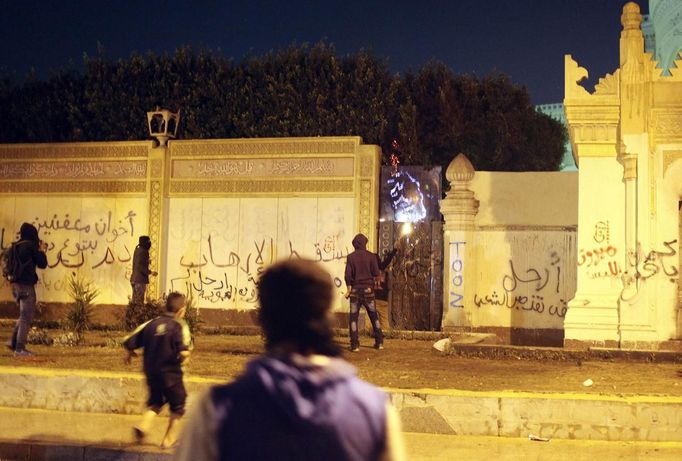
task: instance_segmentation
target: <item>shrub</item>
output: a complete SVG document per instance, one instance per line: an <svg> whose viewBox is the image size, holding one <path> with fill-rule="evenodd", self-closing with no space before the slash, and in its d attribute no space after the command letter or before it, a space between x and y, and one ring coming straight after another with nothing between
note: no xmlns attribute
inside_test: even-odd
<svg viewBox="0 0 682 461"><path fill-rule="evenodd" d="M146 322L155 318L163 313L165 309L165 299L161 298L156 300L150 299L143 303L135 303L129 302L125 311L122 323L123 328L128 331L133 330L138 326Z"/></svg>
<svg viewBox="0 0 682 461"><path fill-rule="evenodd" d="M89 281L74 274L72 274L68 281L67 289L70 296L74 301L71 308L67 314L64 326L73 332L76 337L81 341L83 337L84 332L90 329L92 325L93 301L99 294L99 290Z"/></svg>

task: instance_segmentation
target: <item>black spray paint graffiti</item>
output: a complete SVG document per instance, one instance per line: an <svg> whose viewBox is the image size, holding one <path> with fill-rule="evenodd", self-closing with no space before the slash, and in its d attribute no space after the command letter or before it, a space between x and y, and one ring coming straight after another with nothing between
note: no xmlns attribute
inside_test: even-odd
<svg viewBox="0 0 682 461"><path fill-rule="evenodd" d="M655 276L660 273L664 273L673 283L679 275L679 270L676 264L676 259L677 251L675 247L677 239L669 241L663 242L664 250L653 250L645 255L639 242L634 253L628 254L628 266L633 269L635 279L646 280Z"/></svg>
<svg viewBox="0 0 682 461"><path fill-rule="evenodd" d="M671 283L677 283L679 276L679 270L676 264L677 251L675 247L677 240L673 240L662 242L665 249L661 251L653 250L645 254L642 248L641 243L637 243L635 251L628 252L627 259L628 272L624 274L622 279L624 286L619 299L626 302L634 303L638 297L640 292L640 283L644 283L648 280L660 274L666 275Z"/></svg>
<svg viewBox="0 0 682 461"><path fill-rule="evenodd" d="M566 299L559 299L557 303L545 303L545 293L554 296L560 293L561 272L560 259L556 252L552 252L550 256L550 267L539 270L531 268L520 274L512 261L509 261L510 273L505 275L502 279L501 295L496 290L487 295L474 294L474 303L479 308L486 306L506 307L511 310L516 310L532 312L539 314L547 313L548 315L563 318L566 314L568 308ZM535 293L529 296L525 294L515 294L520 291L526 293Z"/></svg>
<svg viewBox="0 0 682 461"><path fill-rule="evenodd" d="M61 217L55 213L50 220L36 217L32 223L38 229L41 239L47 243L48 268L55 268L59 266L70 269L78 269L85 266L91 269L95 269L118 262L124 264L130 262L132 256L127 244L123 244L117 251L115 243L125 236L129 239L135 236L135 222L136 213L131 210L122 218L115 221L110 211L98 220L90 223L83 223L80 218L71 221L69 213ZM0 249L6 249L16 237L16 233L4 227L0 229ZM63 231L75 233L68 237L64 237ZM60 232L59 236L54 234Z"/></svg>
<svg viewBox="0 0 682 461"><path fill-rule="evenodd" d="M264 268L273 263L275 256L275 242L273 237L264 238L259 241L254 241L251 251L242 255L230 250L219 250L215 248L213 236L209 235L207 242L207 252L202 254L199 261L187 261L181 256L179 263L185 270L185 275L171 279L171 290L178 290L191 293L199 299L214 303L243 301L251 304L258 303L257 281ZM336 243L336 237L327 237L322 244L318 243L313 244L315 256L313 259L322 263L345 260L349 249L338 249ZM287 244L288 258L302 258L299 252L290 240ZM335 276L334 283L337 288L341 288L342 280Z"/></svg>

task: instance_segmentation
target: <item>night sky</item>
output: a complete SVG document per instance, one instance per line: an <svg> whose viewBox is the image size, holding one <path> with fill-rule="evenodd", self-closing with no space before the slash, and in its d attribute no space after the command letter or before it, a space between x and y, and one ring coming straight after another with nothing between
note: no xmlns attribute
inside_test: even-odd
<svg viewBox="0 0 682 461"><path fill-rule="evenodd" d="M67 1L0 0L0 72L19 80L32 68L42 76L48 75L50 69L69 66L80 68L83 53L94 54L98 40L106 48L108 56L115 58L127 56L133 51L171 51L184 44L217 50L223 55L239 59L248 54L258 54L296 42L314 42L324 39L334 44L342 54L369 47L377 54L388 58L392 70L399 72L417 68L430 59L441 60L458 72L480 75L496 70L509 74L515 83L527 85L535 103L557 102L563 100L563 54L570 53L589 71L591 81L616 68L618 60L619 19L624 0L523 0L373 1L369 0L319 1L288 0L284 1L150 1L138 0L98 1ZM648 11L648 1L638 0L644 14Z"/></svg>

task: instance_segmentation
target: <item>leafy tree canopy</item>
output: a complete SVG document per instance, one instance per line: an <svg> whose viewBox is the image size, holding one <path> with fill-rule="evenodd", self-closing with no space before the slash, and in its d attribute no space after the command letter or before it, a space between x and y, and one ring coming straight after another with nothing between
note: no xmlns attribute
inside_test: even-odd
<svg viewBox="0 0 682 461"><path fill-rule="evenodd" d="M126 59L110 60L101 49L95 57L84 56L84 71L61 70L42 80L31 74L21 83L0 77L0 143L134 140L147 139L146 112L158 106L182 111L179 136L187 139L257 137L357 135L366 142L380 144L386 154L396 151L395 141L403 164L439 165L446 167L456 153L465 152L477 169L510 171L555 170L561 162L566 135L562 125L535 111L526 88L514 84L503 74L492 74L482 78L456 74L442 63L430 62L416 72L400 75L391 73L385 60L367 51L340 56L333 46L323 42L313 45L295 45L260 56L254 56L235 62L208 51L195 52L189 47L180 48L171 54L133 54Z"/></svg>

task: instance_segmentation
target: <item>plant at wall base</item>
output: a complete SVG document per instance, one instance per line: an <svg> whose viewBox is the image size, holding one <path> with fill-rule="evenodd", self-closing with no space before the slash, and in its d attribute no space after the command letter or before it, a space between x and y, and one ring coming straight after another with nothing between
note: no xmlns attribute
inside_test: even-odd
<svg viewBox="0 0 682 461"><path fill-rule="evenodd" d="M200 329L200 325L205 322L201 319L200 319L198 307L196 305L196 301L190 290L190 294L186 297L186 313L184 319L190 331L191 337L191 343L194 344L196 336Z"/></svg>
<svg viewBox="0 0 682 461"><path fill-rule="evenodd" d="M127 331L133 330L138 326L161 315L165 309L165 301L164 297L159 299L148 299L143 303L137 303L129 302L125 311L122 322L122 327Z"/></svg>
<svg viewBox="0 0 682 461"><path fill-rule="evenodd" d="M72 274L68 281L67 289L69 296L73 299L73 303L67 315L64 326L74 334L77 343L82 343L85 331L89 330L92 325L93 303L99 294L99 291L92 282L76 275Z"/></svg>

